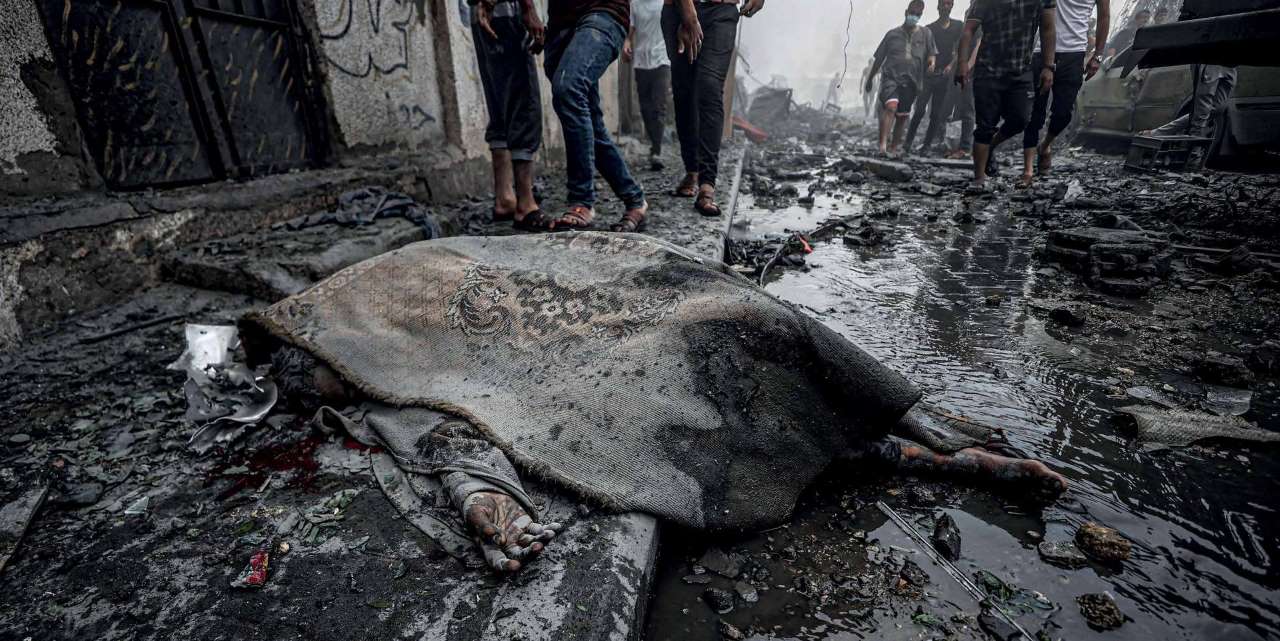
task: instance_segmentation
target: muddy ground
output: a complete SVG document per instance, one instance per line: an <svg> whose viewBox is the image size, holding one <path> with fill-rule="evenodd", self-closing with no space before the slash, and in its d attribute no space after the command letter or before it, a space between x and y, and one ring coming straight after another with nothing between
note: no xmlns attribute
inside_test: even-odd
<svg viewBox="0 0 1280 641"><path fill-rule="evenodd" d="M943 513L954 519L963 543L956 567L985 585L1031 634L1053 639L1255 639L1280 637L1280 522L1275 513L1280 474L1275 445L1220 440L1160 451L1136 439L1113 411L1124 405L1170 406L1243 418L1262 430L1280 430L1277 344L1280 180L1271 175L1130 173L1117 158L1074 149L1062 155L1053 177L1028 190L1013 189L1008 167L991 196L966 197L964 167L911 157L904 167L864 162L872 149L868 130L856 123L802 118L749 150L727 255L741 273L803 308L913 379L935 407L1006 428L1012 442L1062 470L1073 490L1052 507L1029 504L1015 491L833 468L800 503L790 524L770 532L712 540L689 532L665 531L643 637L651 639L992 638L980 606L875 506L882 500L928 536ZM475 628L493 599L454 605L441 621L438 601L456 575L481 583L481 596L500 593L503 581L460 565L391 510L355 443L309 432L298 417L279 417L224 452L200 457L188 451L181 373L163 369L182 352L182 320L224 324L266 301L168 282L109 309L85 313L0 358L0 481L7 493L48 481L52 491L2 579L0 638L372 638L491 634ZM686 203L665 195L674 173L638 170L656 210L651 232L710 256L721 252L724 221L699 219ZM1117 529L1135 544L1129 560L1065 569L1047 564L1036 551L1042 541L1066 541L1089 519ZM1082 265L1051 248L1054 232L1095 225L1164 234L1155 255L1122 243ZM286 513L324 506L345 490L358 490L334 526L315 537L278 532ZM231 589L250 555L267 541L292 543L264 592ZM1075 598L1104 592L1113 596L1126 619L1116 631L1090 628ZM510 233L485 221L486 200L452 204L466 233ZM588 588L577 601L561 605L580 617L595 616ZM546 202L558 203L558 182L550 175L540 182ZM600 204L614 219L618 204L606 197Z"/></svg>

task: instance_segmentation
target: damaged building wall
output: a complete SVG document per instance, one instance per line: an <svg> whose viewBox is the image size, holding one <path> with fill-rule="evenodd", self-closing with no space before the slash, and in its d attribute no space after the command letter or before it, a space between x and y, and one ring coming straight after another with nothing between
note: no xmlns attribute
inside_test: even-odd
<svg viewBox="0 0 1280 641"><path fill-rule="evenodd" d="M395 149L411 153L445 141L443 103L439 90L435 35L426 0L390 0L383 2L364 2L353 0L313 0L317 33L312 35L327 75L326 84L336 127L335 140L347 148Z"/></svg>
<svg viewBox="0 0 1280 641"><path fill-rule="evenodd" d="M81 188L87 179L79 155L75 117L56 69L51 51L34 4L29 0L1 0L0 5L0 197L65 192Z"/></svg>

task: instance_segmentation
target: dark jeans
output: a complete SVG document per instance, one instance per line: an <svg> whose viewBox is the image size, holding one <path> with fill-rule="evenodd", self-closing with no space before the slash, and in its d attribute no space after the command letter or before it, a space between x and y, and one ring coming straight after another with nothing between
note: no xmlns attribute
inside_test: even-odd
<svg viewBox="0 0 1280 641"><path fill-rule="evenodd" d="M667 100L670 89L671 74L669 66L664 65L654 69L636 69L634 72L641 113L646 133L650 142L650 151L652 155L660 155L664 132Z"/></svg>
<svg viewBox="0 0 1280 641"><path fill-rule="evenodd" d="M702 49L694 62L690 63L686 55L677 52L677 31L683 19L675 5L663 6L662 27L671 65L671 80L677 130L685 171L699 173L699 184L716 185L719 155L725 117L723 97L724 83L733 56L739 13L736 4L698 2L696 10L704 35Z"/></svg>
<svg viewBox="0 0 1280 641"><path fill-rule="evenodd" d="M1041 94L1039 77L1043 59L1042 53L1038 52L1034 54L1031 67L1036 91L1029 122L1024 132L1023 141L1023 149L1039 147L1041 130L1048 114L1049 136L1055 138L1070 125L1077 97L1084 81L1085 52L1058 53L1054 56L1056 66L1052 87L1046 94Z"/></svg>
<svg viewBox="0 0 1280 641"><path fill-rule="evenodd" d="M643 189L633 178L622 155L609 136L600 104L599 79L620 53L625 34L623 26L606 12L593 12L583 16L574 27L548 32L545 50L545 69L551 82L554 108L560 120L565 144L568 203L593 207L595 202L593 166L600 173L627 208L639 207L644 201Z"/></svg>
<svg viewBox="0 0 1280 641"><path fill-rule="evenodd" d="M540 147L542 134L542 114L538 79L534 58L523 45L526 32L519 15L518 3L510 3L510 7L516 7L516 16L493 17L491 24L498 36L495 40L473 23L472 32L489 119L484 138L491 149L509 149L514 160L529 161Z"/></svg>
<svg viewBox="0 0 1280 641"><path fill-rule="evenodd" d="M930 120L921 148L929 148L940 133L944 132L952 111L954 101L953 82L949 74L937 74L928 76L925 81L924 90L918 100L918 105L912 115L906 136L905 147L910 148L915 138L919 125L924 118L927 106Z"/></svg>
<svg viewBox="0 0 1280 641"><path fill-rule="evenodd" d="M1031 83L1029 72L1014 75L996 76L979 75L973 78L976 128L974 136L975 143L990 145L998 131L1002 137L1007 138L1023 132L1029 120Z"/></svg>

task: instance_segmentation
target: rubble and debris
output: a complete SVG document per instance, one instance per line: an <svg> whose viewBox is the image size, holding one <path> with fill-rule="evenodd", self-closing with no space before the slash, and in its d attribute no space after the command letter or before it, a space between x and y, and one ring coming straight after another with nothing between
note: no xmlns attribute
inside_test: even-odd
<svg viewBox="0 0 1280 641"><path fill-rule="evenodd" d="M961 551L961 537L958 527L953 519L949 514L943 513L936 523L930 540L941 555L951 561L955 561L959 559Z"/></svg>
<svg viewBox="0 0 1280 641"><path fill-rule="evenodd" d="M1103 631L1115 629L1122 626L1126 618L1112 596L1107 593L1083 594L1076 599L1082 615L1091 627L1097 630Z"/></svg>
<svg viewBox="0 0 1280 641"><path fill-rule="evenodd" d="M1088 564L1088 559L1072 541L1046 541L1039 542L1037 549L1040 556L1046 563L1067 569L1076 569L1084 567Z"/></svg>
<svg viewBox="0 0 1280 641"><path fill-rule="evenodd" d="M16 494L0 508L0 572L1 574L16 553L50 490L46 484L36 487L27 489Z"/></svg>
<svg viewBox="0 0 1280 641"><path fill-rule="evenodd" d="M1202 380L1211 383L1239 387L1247 387L1255 382L1255 376L1241 358L1214 351L1209 351L1196 357L1193 365L1195 374Z"/></svg>
<svg viewBox="0 0 1280 641"><path fill-rule="evenodd" d="M746 638L746 635L737 627L721 619L717 623L719 633L721 637L730 641L740 641Z"/></svg>
<svg viewBox="0 0 1280 641"><path fill-rule="evenodd" d="M1124 296L1141 296L1149 290L1157 277L1167 272L1170 258L1168 237L1160 233L1098 227L1081 227L1051 232L1045 250L1046 256L1084 277L1086 281L1098 287L1104 292Z"/></svg>
<svg viewBox="0 0 1280 641"><path fill-rule="evenodd" d="M734 609L734 598L731 592L717 588L709 588L703 592L703 599L712 610L717 614L726 614Z"/></svg>
<svg viewBox="0 0 1280 641"><path fill-rule="evenodd" d="M1075 535L1075 543L1081 551L1095 560L1113 563L1126 560L1131 556L1132 544L1116 530L1090 522L1085 522L1079 526Z"/></svg>
<svg viewBox="0 0 1280 641"><path fill-rule="evenodd" d="M255 551L242 571L230 584L232 588L241 589L260 589L264 587L268 579L268 570L270 558L269 547Z"/></svg>
<svg viewBox="0 0 1280 641"><path fill-rule="evenodd" d="M743 561L736 554L732 555L717 547L712 547L700 559L698 564L710 571L730 579L736 578L740 575Z"/></svg>

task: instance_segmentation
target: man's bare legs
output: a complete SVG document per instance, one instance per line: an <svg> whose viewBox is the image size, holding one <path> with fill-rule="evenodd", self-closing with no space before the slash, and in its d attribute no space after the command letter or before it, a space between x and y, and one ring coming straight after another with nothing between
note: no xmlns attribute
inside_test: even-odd
<svg viewBox="0 0 1280 641"><path fill-rule="evenodd" d="M493 211L496 219L510 218L515 214L518 203L514 185L513 165L510 151L506 149L491 149L491 157L495 203Z"/></svg>
<svg viewBox="0 0 1280 641"><path fill-rule="evenodd" d="M534 193L533 186L534 177L533 162L529 160L512 160L511 164L513 172L515 203L514 219L518 221L523 220L526 215L539 209Z"/></svg>
<svg viewBox="0 0 1280 641"><path fill-rule="evenodd" d="M1011 137L1000 133L997 133L992 141L989 145L975 142L973 148L973 156L975 176L973 183L974 187L983 187L988 176L987 169L994 153L996 148Z"/></svg>
<svg viewBox="0 0 1280 641"><path fill-rule="evenodd" d="M889 153L895 154L900 151L904 137L909 114L898 113L894 113L894 125L892 131L891 141L889 147Z"/></svg>
<svg viewBox="0 0 1280 641"><path fill-rule="evenodd" d="M896 112L898 101L895 99L887 101L882 107L879 119L879 151L882 153L887 153L890 133L896 118Z"/></svg>

